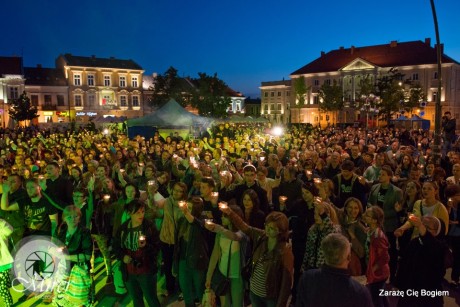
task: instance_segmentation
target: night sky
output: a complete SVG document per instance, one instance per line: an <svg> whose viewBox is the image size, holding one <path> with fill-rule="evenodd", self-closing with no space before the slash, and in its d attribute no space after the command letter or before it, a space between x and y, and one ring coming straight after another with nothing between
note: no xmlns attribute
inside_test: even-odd
<svg viewBox="0 0 460 307"><path fill-rule="evenodd" d="M2 32L0 40L0 56L23 55L26 67L41 64L45 67L54 67L54 60L59 54L66 53L83 56L114 57L124 59L132 59L142 66L148 75L154 72L162 73L170 66L175 66L181 76L197 77L198 72L215 73L235 90L252 97L260 96L260 82L287 79L292 72L320 56L321 51L327 52L342 46L346 48L388 43L393 40L402 41L423 40L429 36L435 42L434 24L429 0L387 0L383 1L351 0L308 1L304 0L281 1L267 0L163 0L133 0L129 1L103 0L57 1L43 0L2 1ZM440 30L441 41L445 46L445 53L460 62L460 0L435 0Z"/></svg>

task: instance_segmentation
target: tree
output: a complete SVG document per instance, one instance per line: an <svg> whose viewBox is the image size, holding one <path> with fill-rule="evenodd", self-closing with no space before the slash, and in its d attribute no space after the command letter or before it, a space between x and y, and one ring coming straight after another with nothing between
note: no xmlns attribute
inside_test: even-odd
<svg viewBox="0 0 460 307"><path fill-rule="evenodd" d="M199 78L192 81L197 87L196 91L192 93L191 100L191 105L198 109L199 114L205 116L210 116L220 118L227 116L227 110L231 102L231 99L228 95L227 90L228 88L225 82L218 78L216 73L212 76L208 75L205 73L199 73Z"/></svg>
<svg viewBox="0 0 460 307"><path fill-rule="evenodd" d="M387 74L377 79L375 90L376 89L374 94L380 97L379 112L379 117L389 123L390 120L394 114L399 112L404 106L405 96L405 92L401 82L402 82L404 75L400 73L395 68L391 68Z"/></svg>
<svg viewBox="0 0 460 307"><path fill-rule="evenodd" d="M149 105L159 107L163 105L171 99L176 100L180 105L185 106L190 102L191 92L193 88L192 86L187 86L187 82L177 74L178 70L171 66L163 75L159 75L155 78L152 98Z"/></svg>
<svg viewBox="0 0 460 307"><path fill-rule="evenodd" d="M320 111L327 112L333 112L342 110L344 105L343 98L343 94L342 87L338 84L336 80L334 80L332 85L325 83L320 87L319 96L320 100L319 107Z"/></svg>
<svg viewBox="0 0 460 307"><path fill-rule="evenodd" d="M29 121L39 116L37 112L38 112L37 107L32 105L28 96L25 91L18 98L13 100L9 108L9 114L11 118L18 122L29 120Z"/></svg>
<svg viewBox="0 0 460 307"><path fill-rule="evenodd" d="M412 114L414 108L420 108L422 102L426 101L426 95L423 89L419 83L416 83L411 85L406 93L406 97L404 107L405 110Z"/></svg>
<svg viewBox="0 0 460 307"><path fill-rule="evenodd" d="M306 99L306 95L309 91L311 88L310 86L306 86L305 78L304 76L300 76L299 78L294 79L294 84L295 96L296 100L294 105L293 108L298 108L298 122L300 126L300 110L305 104Z"/></svg>

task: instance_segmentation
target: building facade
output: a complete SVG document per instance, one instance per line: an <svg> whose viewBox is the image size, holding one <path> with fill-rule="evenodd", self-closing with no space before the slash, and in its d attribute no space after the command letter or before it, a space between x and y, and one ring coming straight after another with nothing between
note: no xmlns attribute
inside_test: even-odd
<svg viewBox="0 0 460 307"><path fill-rule="evenodd" d="M293 72L290 76L293 81L297 78L304 77L306 85L310 89L306 95L305 104L299 107L293 88L290 99L292 123L306 123L326 125L329 118L331 123L350 123L362 120L364 113L354 108L355 104L359 99L361 79L367 78L374 82L388 73L393 68L405 76L401 83L403 85L419 84L427 97L425 106L413 110L414 114L431 121L431 127L434 127L435 103L437 95L441 95L442 112L451 111L454 117L460 118L460 67L459 63L442 52L442 91L438 94L437 57L437 46L432 46L429 38L424 41L399 42L393 41L388 44L362 47L339 48L326 53L322 51L320 57ZM321 86L326 83L331 84L335 81L340 87L341 85L345 108L334 114L325 114L319 110L320 97L319 95ZM268 88L261 86L263 99Z"/></svg>
<svg viewBox="0 0 460 307"><path fill-rule="evenodd" d="M38 113L39 117L34 121L37 123L45 123L68 122L70 114L68 95L68 86L63 71L55 68L44 68L39 65L36 67L24 67L25 85L25 90L32 104L38 108Z"/></svg>
<svg viewBox="0 0 460 307"><path fill-rule="evenodd" d="M68 94L70 114L70 119L74 119L78 122L86 122L92 118L100 116L125 116L129 118L138 117L143 115L143 105L142 84L144 69L132 60L125 60L113 58L98 58L95 56L87 57L65 54L59 56L56 60L56 67L63 71L68 84Z"/></svg>
<svg viewBox="0 0 460 307"><path fill-rule="evenodd" d="M0 105L1 127L11 127L14 125L10 118L8 113L9 105L13 99L17 99L22 94L25 89L25 82L22 57L0 57Z"/></svg>
<svg viewBox="0 0 460 307"><path fill-rule="evenodd" d="M281 81L277 81L263 82L260 87L261 91L261 110L260 114L264 117L268 119L273 123L277 123L286 124L294 121L290 118L291 116L291 80L285 80Z"/></svg>

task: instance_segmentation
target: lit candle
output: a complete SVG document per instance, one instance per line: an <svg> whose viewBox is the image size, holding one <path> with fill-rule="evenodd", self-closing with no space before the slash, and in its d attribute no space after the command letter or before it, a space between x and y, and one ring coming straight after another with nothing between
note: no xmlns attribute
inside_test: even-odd
<svg viewBox="0 0 460 307"><path fill-rule="evenodd" d="M308 170L307 169L306 173L309 177L310 176L312 175L312 171Z"/></svg>
<svg viewBox="0 0 460 307"><path fill-rule="evenodd" d="M41 175L37 178L40 180L44 180L46 178L42 175Z"/></svg>
<svg viewBox="0 0 460 307"><path fill-rule="evenodd" d="M212 192L211 195L212 197L217 198L219 196L219 192Z"/></svg>
<svg viewBox="0 0 460 307"><path fill-rule="evenodd" d="M318 196L314 198L315 202L321 203L322 202L322 198Z"/></svg>
<svg viewBox="0 0 460 307"><path fill-rule="evenodd" d="M283 203L287 201L288 197L284 196L279 196L279 201Z"/></svg>
<svg viewBox="0 0 460 307"><path fill-rule="evenodd" d="M146 240L146 236L144 235L140 235L139 238L139 243L144 243Z"/></svg>
<svg viewBox="0 0 460 307"><path fill-rule="evenodd" d="M211 222L214 220L210 219L205 219L205 223L209 225L210 225L214 222Z"/></svg>
<svg viewBox="0 0 460 307"><path fill-rule="evenodd" d="M315 184L321 184L322 182L321 178L314 178L313 180Z"/></svg>
<svg viewBox="0 0 460 307"><path fill-rule="evenodd" d="M220 209L226 209L228 208L228 204L225 202L219 202L219 203L218 205Z"/></svg>
<svg viewBox="0 0 460 307"><path fill-rule="evenodd" d="M119 173L124 173L126 171L123 169L118 170L121 172Z"/></svg>
<svg viewBox="0 0 460 307"><path fill-rule="evenodd" d="M111 196L109 194L105 194L103 197L104 201L106 201L106 202L110 200Z"/></svg>
<svg viewBox="0 0 460 307"><path fill-rule="evenodd" d="M144 163L141 162L140 164L139 162L139 166L142 167L144 166Z"/></svg>
<svg viewBox="0 0 460 307"><path fill-rule="evenodd" d="M148 183L149 186L155 185L155 180L149 180Z"/></svg>
<svg viewBox="0 0 460 307"><path fill-rule="evenodd" d="M260 161L262 161L262 163L265 159L265 157L263 155L261 158L260 156Z"/></svg>
<svg viewBox="0 0 460 307"><path fill-rule="evenodd" d="M180 208L182 208L186 205L186 201L179 201L178 204Z"/></svg>

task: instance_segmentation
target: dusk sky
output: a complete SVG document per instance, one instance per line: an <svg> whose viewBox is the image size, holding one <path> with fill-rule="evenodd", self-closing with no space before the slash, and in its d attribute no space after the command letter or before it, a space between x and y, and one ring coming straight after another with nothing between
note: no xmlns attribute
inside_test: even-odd
<svg viewBox="0 0 460 307"><path fill-rule="evenodd" d="M434 24L429 0L390 0L380 1L358 0L301 1L247 0L194 0L172 0L168 1L150 0L133 0L129 1L103 0L57 1L47 0L15 0L2 2L2 32L0 42L0 56L23 55L26 67L41 64L45 67L54 67L54 60L59 54L68 53L81 56L114 57L122 59L132 59L144 68L145 74L164 73L169 66L175 67L181 76L197 77L198 72L215 73L231 87L247 96L260 97L260 82L288 79L289 74L320 56L321 51L327 52L342 46L346 48L390 43L393 39L399 42L421 40L430 37L435 44ZM460 0L435 0L439 24L441 41L445 46L445 54L460 62Z"/></svg>

